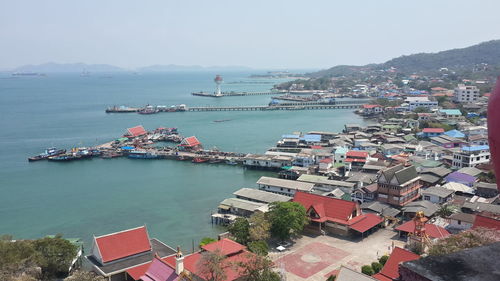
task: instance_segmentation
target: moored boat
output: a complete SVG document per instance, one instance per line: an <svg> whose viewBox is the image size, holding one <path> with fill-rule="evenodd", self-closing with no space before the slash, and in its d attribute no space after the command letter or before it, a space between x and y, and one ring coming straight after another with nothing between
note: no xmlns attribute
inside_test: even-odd
<svg viewBox="0 0 500 281"><path fill-rule="evenodd" d="M45 152L35 156L31 157L28 158L28 161L33 162L31 161L36 161L46 159L52 156L55 156L66 153L66 150L64 149L58 149L53 147L45 150Z"/></svg>
<svg viewBox="0 0 500 281"><path fill-rule="evenodd" d="M194 163L202 163L207 162L210 160L207 158L200 157L196 157L191 161Z"/></svg>
<svg viewBox="0 0 500 281"><path fill-rule="evenodd" d="M135 159L159 159L160 157L160 155L153 153L152 153L145 151L135 150L137 151L130 151L128 155L128 158Z"/></svg>

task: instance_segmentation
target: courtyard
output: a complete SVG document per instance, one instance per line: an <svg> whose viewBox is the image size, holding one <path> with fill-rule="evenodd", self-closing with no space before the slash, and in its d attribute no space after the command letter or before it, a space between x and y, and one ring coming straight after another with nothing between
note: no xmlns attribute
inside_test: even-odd
<svg viewBox="0 0 500 281"><path fill-rule="evenodd" d="M294 241L293 245L289 247L284 252L273 251L269 253L271 259L275 262L278 269L285 274L287 281L302 280L320 280L324 281L329 275L333 274L343 265L357 271L361 271L361 266L377 261L378 257L391 253L393 247L398 246L403 248L405 243L397 238L397 233L389 228L387 229L380 229L365 238L347 238L324 235L311 234L307 232L300 238Z"/></svg>

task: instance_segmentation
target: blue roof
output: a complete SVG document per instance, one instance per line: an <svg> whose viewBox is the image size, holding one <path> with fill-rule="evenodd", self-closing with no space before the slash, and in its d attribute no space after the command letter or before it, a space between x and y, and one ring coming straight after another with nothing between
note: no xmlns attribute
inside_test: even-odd
<svg viewBox="0 0 500 281"><path fill-rule="evenodd" d="M304 134L303 140L305 140L307 142L320 142L321 140L321 135L311 134L306 134L305 136Z"/></svg>
<svg viewBox="0 0 500 281"><path fill-rule="evenodd" d="M451 130L444 133L445 135L456 138L464 138L465 136L465 134L455 129L453 130Z"/></svg>
<svg viewBox="0 0 500 281"><path fill-rule="evenodd" d="M480 145L478 146L464 146L462 147L462 151L466 151L470 152L477 151L485 150L489 150L489 146L487 145Z"/></svg>
<svg viewBox="0 0 500 281"><path fill-rule="evenodd" d="M461 111L458 109L441 109L440 111L441 113L445 113L447 115L462 115Z"/></svg>
<svg viewBox="0 0 500 281"><path fill-rule="evenodd" d="M282 135L282 138L291 139L299 139L300 136L298 135L290 134L289 134Z"/></svg>

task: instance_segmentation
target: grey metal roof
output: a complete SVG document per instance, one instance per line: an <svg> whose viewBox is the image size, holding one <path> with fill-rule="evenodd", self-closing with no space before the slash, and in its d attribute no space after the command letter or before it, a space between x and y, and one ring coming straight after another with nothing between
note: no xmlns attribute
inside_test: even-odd
<svg viewBox="0 0 500 281"><path fill-rule="evenodd" d="M315 175L303 174L296 180L302 182L306 182L315 184L319 184L328 185L334 187L338 186L339 187L346 187L351 188L355 186L355 183L333 180L328 179L328 177Z"/></svg>
<svg viewBox="0 0 500 281"><path fill-rule="evenodd" d="M227 198L222 201L219 205L223 205L249 211L253 212L257 209L267 204L262 203L259 203L246 200L237 198Z"/></svg>
<svg viewBox="0 0 500 281"><path fill-rule="evenodd" d="M377 213L381 214L383 216L392 217L396 217L400 212L401 211L392 207L388 204L377 201L373 201L371 202L365 202L360 205L360 208L364 210L370 210Z"/></svg>
<svg viewBox="0 0 500 281"><path fill-rule="evenodd" d="M276 178L267 177L263 176L257 182L257 184L264 185L266 185L285 188L294 189L305 191L309 191L314 187L314 183L300 182L301 181L288 180Z"/></svg>
<svg viewBox="0 0 500 281"><path fill-rule="evenodd" d="M434 175L430 174L423 174L421 175L420 176L421 180L428 183L434 184L438 183L441 179L441 177L438 177Z"/></svg>
<svg viewBox="0 0 500 281"><path fill-rule="evenodd" d="M497 188L497 184L493 183L478 182L474 184L475 189L476 188L491 189L492 189L496 190Z"/></svg>
<svg viewBox="0 0 500 281"><path fill-rule="evenodd" d="M239 199L250 199L254 201L263 202L261 203L283 202L289 201L292 199L288 196L282 195L270 192L260 190L251 188L241 188L241 189L234 192L233 194L237 197L243 197Z"/></svg>
<svg viewBox="0 0 500 281"><path fill-rule="evenodd" d="M422 195L432 195L437 196L443 198L445 198L449 196L454 193L454 191L449 189L444 188L440 186L433 186L421 191Z"/></svg>
<svg viewBox="0 0 500 281"><path fill-rule="evenodd" d="M451 173L453 171L449 169L444 167L435 167L433 168L423 168L421 172L421 173L426 174L433 174L438 176L443 177Z"/></svg>
<svg viewBox="0 0 500 281"><path fill-rule="evenodd" d="M376 281L378 280L374 278L359 272L353 270L343 266L342 265L337 275L335 280L338 281Z"/></svg>
<svg viewBox="0 0 500 281"><path fill-rule="evenodd" d="M399 184L403 184L411 180L418 178L418 175L415 167L413 166L405 167L401 164L389 168L384 170L382 170L382 174L386 177L387 182L392 182L391 181L395 176Z"/></svg>
<svg viewBox="0 0 500 281"><path fill-rule="evenodd" d="M433 203L429 201L421 200L422 201L417 201L411 202L401 209L405 212L415 213L419 211L423 211L425 216L429 217L435 214L439 208L439 205Z"/></svg>
<svg viewBox="0 0 500 281"><path fill-rule="evenodd" d="M459 168L458 172L470 175L475 177L480 174L482 173L482 171L474 167L465 167L460 169Z"/></svg>
<svg viewBox="0 0 500 281"><path fill-rule="evenodd" d="M459 220L461 221L470 223L474 223L475 217L475 215L466 213L458 212L460 213L455 213L450 216L449 215L449 219Z"/></svg>

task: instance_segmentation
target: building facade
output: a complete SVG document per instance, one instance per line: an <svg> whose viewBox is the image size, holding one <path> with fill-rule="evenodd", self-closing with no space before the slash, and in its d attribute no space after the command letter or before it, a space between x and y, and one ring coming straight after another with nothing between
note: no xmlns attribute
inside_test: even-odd
<svg viewBox="0 0 500 281"><path fill-rule="evenodd" d="M454 93L454 101L457 102L464 103L468 103L477 101L480 95L479 90L476 86L467 86L463 84L460 84L455 88Z"/></svg>
<svg viewBox="0 0 500 281"><path fill-rule="evenodd" d="M378 201L390 204L396 206L403 206L417 199L420 195L420 187L421 189L420 179L414 166L405 167L405 166L401 164L386 169L382 171L377 180L377 185Z"/></svg>
<svg viewBox="0 0 500 281"><path fill-rule="evenodd" d="M453 153L453 160L452 164L454 168L474 167L479 164L485 163L489 163L491 159L490 158L490 150L488 145L484 145L480 146L466 146L462 147L460 151Z"/></svg>

